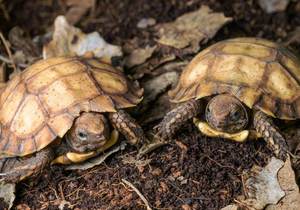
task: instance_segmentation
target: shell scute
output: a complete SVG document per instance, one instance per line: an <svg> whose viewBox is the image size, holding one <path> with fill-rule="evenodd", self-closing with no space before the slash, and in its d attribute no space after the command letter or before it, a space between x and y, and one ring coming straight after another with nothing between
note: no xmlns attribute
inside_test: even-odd
<svg viewBox="0 0 300 210"><path fill-rule="evenodd" d="M44 109L37 96L31 94L25 97L25 98L20 105L20 106L14 117L10 126L10 131L20 138L26 138L31 135L33 134L43 126L48 118L48 115ZM32 117L27 117L27 116L31 116Z"/></svg>
<svg viewBox="0 0 300 210"><path fill-rule="evenodd" d="M41 100L47 111L49 115L53 115L55 113L61 112L64 110L69 108L75 104L82 101L90 99L100 94L96 86L90 79L87 74L83 73L82 74L67 76L69 77L63 77L55 82L49 86L39 94Z"/></svg>
<svg viewBox="0 0 300 210"><path fill-rule="evenodd" d="M277 51L276 49L256 44L244 43L240 42L232 43L229 44L225 42L219 45L214 51L215 54L220 55L240 55L265 61L266 62L275 61L277 56Z"/></svg>
<svg viewBox="0 0 300 210"><path fill-rule="evenodd" d="M62 78L63 76L75 74L86 71L87 67L81 63L77 61L73 61L69 62L64 62L64 63L49 67L42 71L37 74L28 80L27 79L26 85L29 92L36 93L36 94L52 83L53 83L58 79Z"/></svg>

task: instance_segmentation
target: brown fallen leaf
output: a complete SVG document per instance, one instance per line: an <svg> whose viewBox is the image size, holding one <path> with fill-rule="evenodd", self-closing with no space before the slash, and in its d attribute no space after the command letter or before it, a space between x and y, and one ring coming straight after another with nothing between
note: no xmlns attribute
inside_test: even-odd
<svg viewBox="0 0 300 210"><path fill-rule="evenodd" d="M184 50L185 54L198 52L200 48L199 42L204 39L203 43L205 43L214 36L219 29L224 25L232 21L232 17L225 17L223 13L213 13L211 9L207 6L203 5L200 9L193 12L187 13L177 18L174 22L168 23L159 24L155 26L155 30L157 30L160 38L155 40L158 42L165 45L173 46L180 49L185 48Z"/></svg>
<svg viewBox="0 0 300 210"><path fill-rule="evenodd" d="M6 183L8 184L1 185L0 188L0 197L4 199L5 203L7 203L9 205L8 209L11 209L13 205L13 203L15 199L16 184L14 183ZM27 208L21 208L22 209L30 209L29 207ZM19 208L18 207L17 205L17 208L18 209L21 209ZM24 205L26 205L25 203Z"/></svg>
<svg viewBox="0 0 300 210"><path fill-rule="evenodd" d="M251 207L255 209L263 209L266 205L271 204L277 204L279 200L280 200L285 196L285 192L282 190L281 185L278 180L277 175L278 171L284 166L284 162L280 160L273 157L270 162L266 167L253 166L251 170L247 170L243 173L244 181L244 187L247 194L248 199L241 201L244 205Z"/></svg>
<svg viewBox="0 0 300 210"><path fill-rule="evenodd" d="M66 17L68 21L71 25L74 25L79 22L79 21L82 17L89 9L91 10L91 14L93 14L94 9L96 1L94 0L87 0L83 1L75 0L67 0L66 3L68 7L70 7L66 13Z"/></svg>
<svg viewBox="0 0 300 210"><path fill-rule="evenodd" d="M25 36L23 31L19 26L15 26L9 31L8 38L10 43L15 47L15 51L19 51L23 52L24 56L29 62L29 64L32 64L34 59L35 61L41 54L40 50L37 45L37 44L32 41L32 40ZM18 62L16 61L16 63L20 63ZM25 61L22 62L25 63Z"/></svg>
<svg viewBox="0 0 300 210"><path fill-rule="evenodd" d="M93 158L91 158L85 161L80 163L74 164L69 165L64 168L66 170L73 170L77 169L84 170L88 169L100 164L105 161L105 159L111 155L111 154L115 153L120 150L124 150L126 146L127 145L125 141L123 141L119 144L117 144L106 150L101 154Z"/></svg>
<svg viewBox="0 0 300 210"><path fill-rule="evenodd" d="M299 187L296 182L295 175L295 174L291 166L291 162L289 157L285 163L283 167L279 170L278 175L278 180L280 185L282 189L285 193L286 194L277 205L269 205L264 209L267 210L287 209L289 210L298 210L300 206L300 200Z"/></svg>
<svg viewBox="0 0 300 210"><path fill-rule="evenodd" d="M132 68L132 67L143 63L149 58L153 55L152 54L157 47L156 45L152 47L151 48L148 44L145 48L146 49L136 49L129 55L125 57L125 66L128 68Z"/></svg>
<svg viewBox="0 0 300 210"><path fill-rule="evenodd" d="M89 34L84 34L80 29L73 26L69 24L65 16L58 16L55 20L54 25L55 27L53 35L53 40L49 44L44 46L43 51L43 58L46 59L53 57L70 55L71 53L75 53L80 56L91 50L97 58L105 56L109 57L118 56L122 56L121 47L109 44L100 36L98 32L94 32Z"/></svg>
<svg viewBox="0 0 300 210"><path fill-rule="evenodd" d="M177 82L179 78L179 75L175 72L168 72L161 75L154 77L146 82L141 84L141 87L144 88L144 99L141 103L139 112L143 112L149 107L149 103L157 98L157 96L163 92L165 92L167 87Z"/></svg>

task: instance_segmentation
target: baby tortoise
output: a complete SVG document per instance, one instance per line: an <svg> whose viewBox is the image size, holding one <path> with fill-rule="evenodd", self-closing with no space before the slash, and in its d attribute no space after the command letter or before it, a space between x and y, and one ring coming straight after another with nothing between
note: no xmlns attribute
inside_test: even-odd
<svg viewBox="0 0 300 210"><path fill-rule="evenodd" d="M121 132L131 144L140 145L145 139L144 132L132 117L122 109L135 106L142 100L143 90L139 88L139 83L129 81L121 68L113 67L109 59L95 59L91 53L81 57L57 57L39 61L25 70L11 81L8 85L1 89L0 106L0 158L6 158L26 156L30 157L20 165L1 175L4 182L18 182L31 175L39 172L52 163L69 164L75 162L80 162L95 156L112 145L117 141L119 132ZM115 129L111 133L109 124Z"/></svg>
<svg viewBox="0 0 300 210"><path fill-rule="evenodd" d="M258 38L236 38L219 42L209 47L198 54L189 64L183 72L178 82L169 93L172 102L179 103L178 107L168 113L162 121L155 127L158 128L157 137L164 139L170 139L185 122L195 116L205 113L204 120L194 119L195 124L203 134L210 136L226 138L238 141L243 141L263 137L278 157L284 159L289 152L287 146L285 139L278 126L274 124L274 119L287 120L295 120L300 118L300 59L294 54L282 45Z"/></svg>

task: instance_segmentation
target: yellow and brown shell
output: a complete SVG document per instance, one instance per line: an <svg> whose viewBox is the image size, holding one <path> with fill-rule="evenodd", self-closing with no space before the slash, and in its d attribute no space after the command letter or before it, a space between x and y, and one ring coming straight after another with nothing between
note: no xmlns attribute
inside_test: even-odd
<svg viewBox="0 0 300 210"><path fill-rule="evenodd" d="M43 60L36 63L25 70L11 81L3 90L0 99L0 153L20 156L33 153L45 147L53 141L57 136L62 137L71 127L75 118L83 111L88 112L116 112L116 109L131 107L137 105L142 99L143 90L139 88L137 84L129 82L121 69L113 67L106 62L91 58L63 57L56 57L47 60Z"/></svg>
<svg viewBox="0 0 300 210"><path fill-rule="evenodd" d="M290 120L300 118L300 61L298 57L283 46L263 39L255 38L237 38L219 42L209 47L198 54L189 64L182 74L177 84L169 93L172 102L183 102L192 99L199 99L208 96L219 94L228 93L236 97L250 108L254 107L273 117Z"/></svg>

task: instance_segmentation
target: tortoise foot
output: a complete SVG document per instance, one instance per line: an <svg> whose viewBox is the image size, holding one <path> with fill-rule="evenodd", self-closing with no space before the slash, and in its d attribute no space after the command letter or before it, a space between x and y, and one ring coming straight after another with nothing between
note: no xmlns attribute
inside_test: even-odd
<svg viewBox="0 0 300 210"><path fill-rule="evenodd" d="M145 134L144 133L142 129L137 123L126 111L122 110L117 110L117 112L111 113L109 113L109 120L115 129L122 133L129 142L130 144L138 146L146 140Z"/></svg>
<svg viewBox="0 0 300 210"><path fill-rule="evenodd" d="M266 141L268 145L275 153L277 157L283 160L287 159L287 154L291 154L289 155L294 156L288 149L288 147L286 143L286 141L279 129L274 123L271 117L261 111L259 111L255 114L254 121L254 125L257 131L258 132L262 134L262 136Z"/></svg>
<svg viewBox="0 0 300 210"><path fill-rule="evenodd" d="M198 100L190 100L180 104L180 105L168 113L167 114L161 122L156 126L153 128L158 130L157 134L156 132L156 137L164 140L167 139L171 139L182 126L183 124L193 117L201 113L203 109L202 101Z"/></svg>
<svg viewBox="0 0 300 210"><path fill-rule="evenodd" d="M34 174L36 174L40 172L47 166L49 166L54 156L54 152L52 148L46 148L42 150L38 152L37 152L35 156L29 158L29 157L23 162L19 165L14 167L12 165L12 168L4 173L0 174L1 177L0 182L17 183Z"/></svg>

